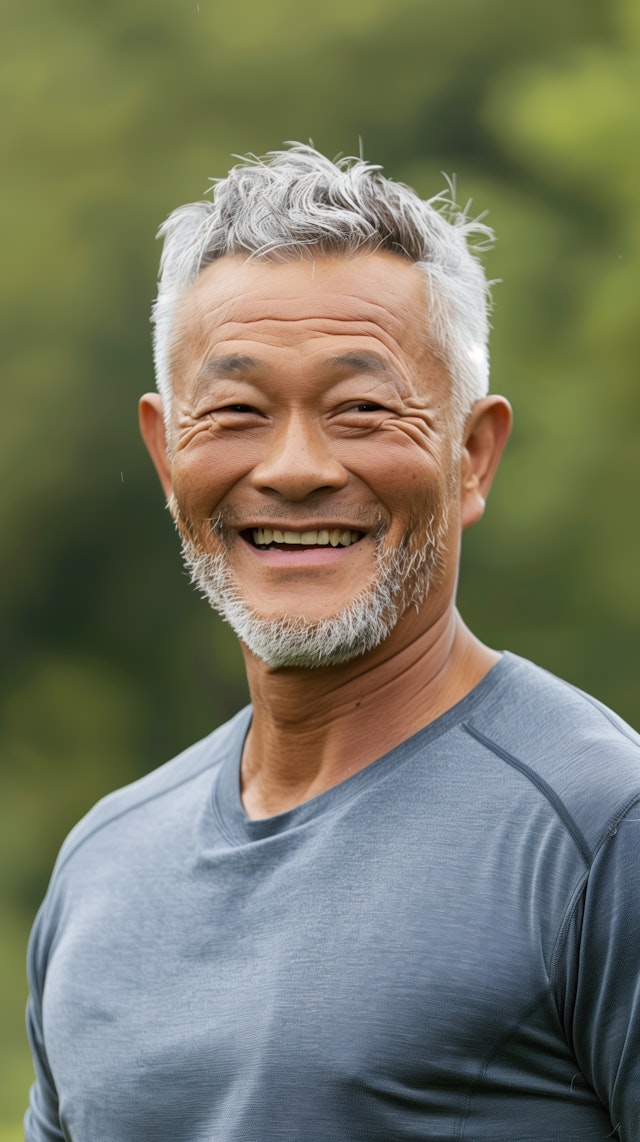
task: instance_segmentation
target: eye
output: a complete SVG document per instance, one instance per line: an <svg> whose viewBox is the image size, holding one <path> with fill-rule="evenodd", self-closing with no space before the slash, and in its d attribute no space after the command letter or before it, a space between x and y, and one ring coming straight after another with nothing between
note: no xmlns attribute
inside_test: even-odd
<svg viewBox="0 0 640 1142"><path fill-rule="evenodd" d="M348 434L357 435L367 434L380 430L389 413L389 409L384 405L374 400L364 399L353 399L342 404L334 413L333 420L337 431L341 430Z"/></svg>
<svg viewBox="0 0 640 1142"><path fill-rule="evenodd" d="M242 402L234 402L211 409L208 414L209 418L221 428L235 429L255 427L264 422L264 415L255 406Z"/></svg>
<svg viewBox="0 0 640 1142"><path fill-rule="evenodd" d="M355 417L367 415L379 417L384 414L389 410L385 406L375 401L363 399L354 401L344 405L340 411L340 415L344 417Z"/></svg>
<svg viewBox="0 0 640 1142"><path fill-rule="evenodd" d="M239 402L237 403L231 403L221 406L215 408L210 411L209 415L217 418L226 416L237 417L245 417L249 416L259 418L263 415L256 407L249 404Z"/></svg>

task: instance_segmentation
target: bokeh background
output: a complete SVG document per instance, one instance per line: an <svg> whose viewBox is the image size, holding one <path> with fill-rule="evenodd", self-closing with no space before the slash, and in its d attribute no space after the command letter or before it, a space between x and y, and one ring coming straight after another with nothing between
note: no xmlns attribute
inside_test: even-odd
<svg viewBox="0 0 640 1142"><path fill-rule="evenodd" d="M175 538L136 428L136 397L153 386L148 319L159 251L153 233L173 205L203 196L209 177L226 173L233 153L263 152L289 139L309 140L331 155L359 151L429 197L444 186L443 172L457 175L458 198L487 213L499 239L486 264L495 285L493 388L510 396L517 424L484 522L466 537L459 604L468 622L485 640L534 658L638 721L639 551L640 7L635 0L333 0L308 5L290 0L115 0L103 5L77 0L3 0L0 64L2 409L0 768L0 1142L17 1142L31 1069L23 1034L25 941L58 847L69 826L103 793L144 773L211 728L246 700L241 665L233 637L192 594L180 568Z"/></svg>

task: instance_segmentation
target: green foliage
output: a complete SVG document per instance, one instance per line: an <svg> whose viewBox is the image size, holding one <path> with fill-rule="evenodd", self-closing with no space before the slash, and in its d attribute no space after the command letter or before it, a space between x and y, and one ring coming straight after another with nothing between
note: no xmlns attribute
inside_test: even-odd
<svg viewBox="0 0 640 1142"><path fill-rule="evenodd" d="M158 257L153 231L173 205L203 195L209 177L225 173L232 153L267 150L290 138L311 138L328 153L357 151L361 135L366 156L428 195L443 187L442 171L458 174L459 194L488 215L500 238L487 266L495 279L494 383L515 405L516 429L484 522L466 537L460 607L473 628L488 641L527 654L600 696L632 720L637 717L636 659L640 622L638 589L637 457L640 260L640 154L637 146L640 99L640 17L634 0L539 0L516 5L506 0L338 0L302 7L293 0L248 0L241 8L215 0L140 0L90 7L76 0L6 0L0 64L3 249L0 308L4 365L0 519L3 629L1 863L0 1141L16 1140L29 1069L22 1031L24 940L59 844L72 822L107 790L142 774L212 727L246 699L234 636L188 591L160 493L137 439L134 406L139 393L153 386L147 322Z"/></svg>

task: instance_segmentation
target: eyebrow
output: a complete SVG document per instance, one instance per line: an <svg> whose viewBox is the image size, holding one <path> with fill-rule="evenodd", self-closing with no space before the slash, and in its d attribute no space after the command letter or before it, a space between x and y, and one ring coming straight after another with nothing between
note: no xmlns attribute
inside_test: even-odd
<svg viewBox="0 0 640 1142"><path fill-rule="evenodd" d="M398 374L393 366L383 358L374 353L356 350L330 357L326 363L330 369L340 370L348 369L356 373L373 373L389 379L398 379Z"/></svg>
<svg viewBox="0 0 640 1142"><path fill-rule="evenodd" d="M214 379L245 375L261 366L263 362L244 354L210 357L199 371L199 376ZM372 372L387 376L396 376L395 371L389 363L376 354L364 351L354 351L329 357L326 363L330 369L350 369L356 372Z"/></svg>
<svg viewBox="0 0 640 1142"><path fill-rule="evenodd" d="M198 372L198 379L221 379L238 376L243 376L260 367L261 362L247 355L237 354L209 358Z"/></svg>
<svg viewBox="0 0 640 1142"><path fill-rule="evenodd" d="M265 362L244 354L231 354L222 356L215 356L208 359L198 371L195 386L195 395L199 396L202 390L212 381L246 377L265 366ZM364 374L371 374L396 383L402 382L401 376L391 364L378 354L361 350L354 350L326 358L325 365L329 371L349 371L357 375Z"/></svg>
<svg viewBox="0 0 640 1142"><path fill-rule="evenodd" d="M212 357L205 361L197 373L194 385L193 396L197 400L205 395L212 381L245 377L260 367L261 362L247 355L241 354L231 354L231 355Z"/></svg>

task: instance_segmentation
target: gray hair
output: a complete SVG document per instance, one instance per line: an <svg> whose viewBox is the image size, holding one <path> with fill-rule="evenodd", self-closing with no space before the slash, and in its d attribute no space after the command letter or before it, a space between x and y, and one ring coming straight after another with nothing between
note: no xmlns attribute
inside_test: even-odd
<svg viewBox="0 0 640 1142"><path fill-rule="evenodd" d="M248 155L223 178L213 180L213 200L190 203L173 210L157 234L164 239L157 298L153 307L154 357L157 384L169 424L172 390L173 327L177 303L207 265L228 254L285 262L317 254L338 255L388 250L415 264L425 277L428 306L428 337L451 376L451 403L455 416L464 418L474 402L488 392L489 285L476 254L492 245L492 229L454 204L454 186L424 202L411 188L382 176L381 168L354 157L331 161L309 145L290 143L287 150L269 152L263 159Z"/></svg>

